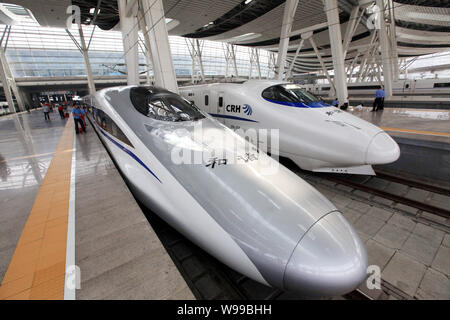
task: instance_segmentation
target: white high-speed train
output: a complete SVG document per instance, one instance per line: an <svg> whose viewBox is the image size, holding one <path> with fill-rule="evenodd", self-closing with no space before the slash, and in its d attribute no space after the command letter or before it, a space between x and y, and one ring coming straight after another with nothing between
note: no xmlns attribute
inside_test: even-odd
<svg viewBox="0 0 450 320"><path fill-rule="evenodd" d="M355 289L366 278L367 255L363 244L352 227L334 205L310 185L251 144L178 95L160 88L127 86L105 89L85 98L91 112L89 116L101 138L139 200L196 244L235 270L263 284L313 297L339 295ZM178 161L182 153L184 160L187 153L200 162Z"/></svg>
<svg viewBox="0 0 450 320"><path fill-rule="evenodd" d="M281 156L289 158L304 170L323 172L329 172L374 175L372 165L392 163L399 158L400 152L398 145L388 134L378 127L368 122L325 103L296 84L266 80L250 80L243 83L226 83L181 87L180 92L185 98L193 102L203 110L215 117L224 124L234 129L279 129L279 152ZM270 152L270 146L263 146L260 141L252 141L261 148Z"/></svg>
<svg viewBox="0 0 450 320"><path fill-rule="evenodd" d="M430 96L450 98L450 79L446 78L440 79L410 79L393 81L393 96ZM348 84L348 93L352 96L369 96L373 98L376 90L381 88L381 84L378 82L356 82ZM316 95L327 96L330 94L330 84L306 84L301 86Z"/></svg>

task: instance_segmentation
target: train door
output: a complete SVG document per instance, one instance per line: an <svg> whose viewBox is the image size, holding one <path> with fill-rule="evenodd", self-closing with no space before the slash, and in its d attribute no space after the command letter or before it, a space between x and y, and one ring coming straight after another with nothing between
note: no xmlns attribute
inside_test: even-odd
<svg viewBox="0 0 450 320"><path fill-rule="evenodd" d="M202 101L199 104L204 106L203 110L208 113L210 113L214 111L212 107L210 91L203 91L201 97Z"/></svg>
<svg viewBox="0 0 450 320"><path fill-rule="evenodd" d="M219 92L218 91L217 100L217 105L216 114L220 116L216 119L223 123L226 124L225 119L225 117L220 117L221 115L225 115L225 103L224 92L223 91Z"/></svg>
<svg viewBox="0 0 450 320"><path fill-rule="evenodd" d="M403 93L410 93L413 89L413 82L410 80L405 80L403 83Z"/></svg>

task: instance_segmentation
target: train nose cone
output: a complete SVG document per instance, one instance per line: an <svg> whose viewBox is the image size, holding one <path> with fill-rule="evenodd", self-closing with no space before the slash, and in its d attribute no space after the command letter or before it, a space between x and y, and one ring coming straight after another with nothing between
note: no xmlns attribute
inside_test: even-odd
<svg viewBox="0 0 450 320"><path fill-rule="evenodd" d="M312 227L301 240L295 249L287 265L284 278L285 290L299 292L309 297L335 296L344 294L354 290L366 279L367 259L367 254L363 244L354 230L340 212L335 211L325 216L316 223Z"/></svg>
<svg viewBox="0 0 450 320"><path fill-rule="evenodd" d="M385 132L379 132L375 136L370 143L366 152L366 164L384 164L391 163L395 161L399 158L400 154L400 150L398 144Z"/></svg>

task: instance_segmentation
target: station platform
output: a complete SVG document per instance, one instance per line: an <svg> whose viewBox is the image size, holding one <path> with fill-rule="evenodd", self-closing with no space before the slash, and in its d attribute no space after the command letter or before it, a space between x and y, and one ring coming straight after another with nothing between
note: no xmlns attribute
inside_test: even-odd
<svg viewBox="0 0 450 320"><path fill-rule="evenodd" d="M430 183L437 181L442 185L450 186L450 167L448 164L448 155L450 152L450 110L419 109L397 108L385 108L383 111L371 112L372 108L364 107L361 109L354 108L350 113L374 124L380 127L388 133L399 145L401 152L400 158L395 162L391 164L380 166L375 166L375 169L403 174L408 177L413 178L417 177Z"/></svg>
<svg viewBox="0 0 450 320"><path fill-rule="evenodd" d="M356 107L351 113L380 127L394 137L398 137L437 142L450 143L450 110L419 109L397 108L386 108L381 111L371 112L372 107L363 107L360 111Z"/></svg>
<svg viewBox="0 0 450 320"><path fill-rule="evenodd" d="M92 128L88 127L87 133L75 136L73 120L60 120L58 113L51 113L51 121L45 121L41 110L0 118L0 201L1 205L0 224L0 299L194 299L193 295L139 207L100 141Z"/></svg>

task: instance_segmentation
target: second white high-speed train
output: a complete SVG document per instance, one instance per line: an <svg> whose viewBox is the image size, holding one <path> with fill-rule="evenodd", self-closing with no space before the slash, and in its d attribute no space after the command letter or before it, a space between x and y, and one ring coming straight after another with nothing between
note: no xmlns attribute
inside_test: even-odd
<svg viewBox="0 0 450 320"><path fill-rule="evenodd" d="M250 80L243 83L223 83L183 87L179 88L182 95L232 129L255 129L279 129L279 154L292 160L302 169L312 171L374 175L372 165L392 163L399 158L400 150L396 142L385 132L380 128L366 121L325 103L312 94L303 89L298 85L280 81L260 80ZM260 142L252 141L270 152L270 145L262 146Z"/></svg>
<svg viewBox="0 0 450 320"><path fill-rule="evenodd" d="M408 79L394 80L392 84L393 96L432 96L437 97L438 101L447 101L450 97L450 78L443 78L441 79ZM376 90L381 88L381 84L378 82L354 82L347 85L349 95L355 97L366 96L373 98ZM326 97L330 94L331 88L329 84L306 84L301 86L314 94Z"/></svg>
<svg viewBox="0 0 450 320"><path fill-rule="evenodd" d="M160 88L131 86L104 89L85 99L91 110L89 116L104 143L128 182L136 197L168 223L196 244L227 265L241 273L263 284L315 297L344 294L357 288L366 277L367 255L363 244L355 231L335 206L309 184L264 153L178 95Z"/></svg>

